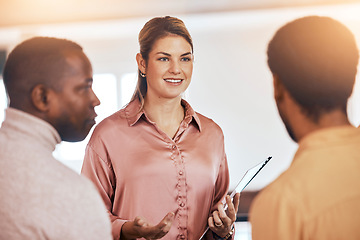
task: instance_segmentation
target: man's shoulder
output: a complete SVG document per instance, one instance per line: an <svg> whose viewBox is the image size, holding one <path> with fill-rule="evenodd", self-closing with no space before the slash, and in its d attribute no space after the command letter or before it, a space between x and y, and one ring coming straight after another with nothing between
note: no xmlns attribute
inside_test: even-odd
<svg viewBox="0 0 360 240"><path fill-rule="evenodd" d="M44 209L50 209L51 214L60 215L58 222L59 226L66 228L69 221L73 221L73 225L71 230L71 234L77 235L77 230L80 235L86 235L90 237L91 235L85 232L94 232L96 228L98 232L97 234L103 234L109 228L109 221L106 213L106 209L98 191L90 180L74 171L61 163L60 163L54 168L60 173L52 179L53 183L49 188L50 193L48 197L48 205L46 202ZM100 225L105 229L98 229Z"/></svg>
<svg viewBox="0 0 360 240"><path fill-rule="evenodd" d="M55 188L63 189L63 191L68 191L73 192L70 197L75 198L75 199L85 195L89 197L97 193L90 180L71 169L67 166L60 162L56 160L49 165L49 170L54 172L48 176L49 180L53 182Z"/></svg>
<svg viewBox="0 0 360 240"><path fill-rule="evenodd" d="M90 239L97 239L90 236L90 231L94 234L105 236L111 236L105 232L110 232L110 225L105 207L96 189L90 181L56 160L48 158L34 160L33 168L25 169L21 170L22 175L17 174L17 177L12 177L12 182L8 182L7 186L0 188L2 194L0 210L5 213L6 225L6 229L15 229L20 226L28 226L34 229L43 229L49 238L58 237L65 239L82 239L86 236ZM16 235L17 239L24 238L32 239L37 237L25 231ZM9 232L3 232L4 236L12 236L12 230ZM11 179L7 178L2 183ZM103 230L97 226L103 226ZM95 229L99 232L94 233Z"/></svg>
<svg viewBox="0 0 360 240"><path fill-rule="evenodd" d="M299 184L300 179L294 179L293 172L291 168L286 170L272 182L261 190L254 200L254 205L260 205L264 204L269 206L269 208L271 204L297 204L297 195L301 193L297 190L299 190L301 184Z"/></svg>

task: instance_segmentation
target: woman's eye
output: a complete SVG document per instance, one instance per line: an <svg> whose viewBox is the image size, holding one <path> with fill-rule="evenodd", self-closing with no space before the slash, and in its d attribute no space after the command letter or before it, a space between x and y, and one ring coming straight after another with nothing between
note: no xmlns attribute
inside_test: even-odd
<svg viewBox="0 0 360 240"><path fill-rule="evenodd" d="M181 60L185 62L187 62L191 61L191 58L189 57L183 57Z"/></svg>
<svg viewBox="0 0 360 240"><path fill-rule="evenodd" d="M168 61L168 58L166 57L162 57L157 60L164 61Z"/></svg>

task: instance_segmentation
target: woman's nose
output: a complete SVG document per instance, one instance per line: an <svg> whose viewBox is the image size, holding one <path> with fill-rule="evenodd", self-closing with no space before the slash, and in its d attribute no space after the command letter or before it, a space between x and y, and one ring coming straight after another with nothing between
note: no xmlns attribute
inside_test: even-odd
<svg viewBox="0 0 360 240"><path fill-rule="evenodd" d="M181 68L179 63L176 61L172 61L170 67L169 72L173 73L174 74L179 74L181 72Z"/></svg>

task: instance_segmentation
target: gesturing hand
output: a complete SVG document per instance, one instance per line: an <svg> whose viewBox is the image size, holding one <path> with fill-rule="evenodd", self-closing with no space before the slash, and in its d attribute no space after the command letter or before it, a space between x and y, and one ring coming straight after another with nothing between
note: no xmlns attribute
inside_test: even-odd
<svg viewBox="0 0 360 240"><path fill-rule="evenodd" d="M134 239L138 238L153 239L159 239L166 235L170 229L171 228L175 213L169 212L156 226L152 225L143 217L139 216L134 219L134 221L130 221L123 224L121 231L121 239Z"/></svg>
<svg viewBox="0 0 360 240"><path fill-rule="evenodd" d="M221 202L218 206L218 209L214 211L208 220L208 224L210 229L219 236L221 237L225 237L231 230L232 226L236 219L236 212L237 214L240 199L240 195L241 194L237 193L234 197L232 203L230 196L226 195L226 202L228 206L228 207L225 212L224 206Z"/></svg>

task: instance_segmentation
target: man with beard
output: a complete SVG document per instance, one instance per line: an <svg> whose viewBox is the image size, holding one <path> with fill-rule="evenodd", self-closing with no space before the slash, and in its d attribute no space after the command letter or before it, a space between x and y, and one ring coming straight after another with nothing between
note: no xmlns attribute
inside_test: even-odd
<svg viewBox="0 0 360 240"><path fill-rule="evenodd" d="M273 76L274 88L274 95L279 113L291 138L300 145L290 167L273 182L259 193L251 207L250 214L250 221L252 225L252 240L273 239L279 240L286 239L360 239L360 130L350 124L347 115L347 102L352 92L357 71L358 57L358 51L353 34L342 24L335 20L327 17L309 16L292 21L278 30L268 45L268 64Z"/></svg>
<svg viewBox="0 0 360 240"><path fill-rule="evenodd" d="M111 239L111 228L105 207L97 191L90 181L74 172L53 158L52 153L56 145L62 141L80 141L84 139L95 122L96 113L93 108L101 103L92 90L92 69L91 64L79 45L73 42L62 39L42 37L36 37L20 43L9 55L5 64L3 76L4 83L10 103L6 111L6 116L0 130L0 239L12 240L29 239L49 239L86 240Z"/></svg>

